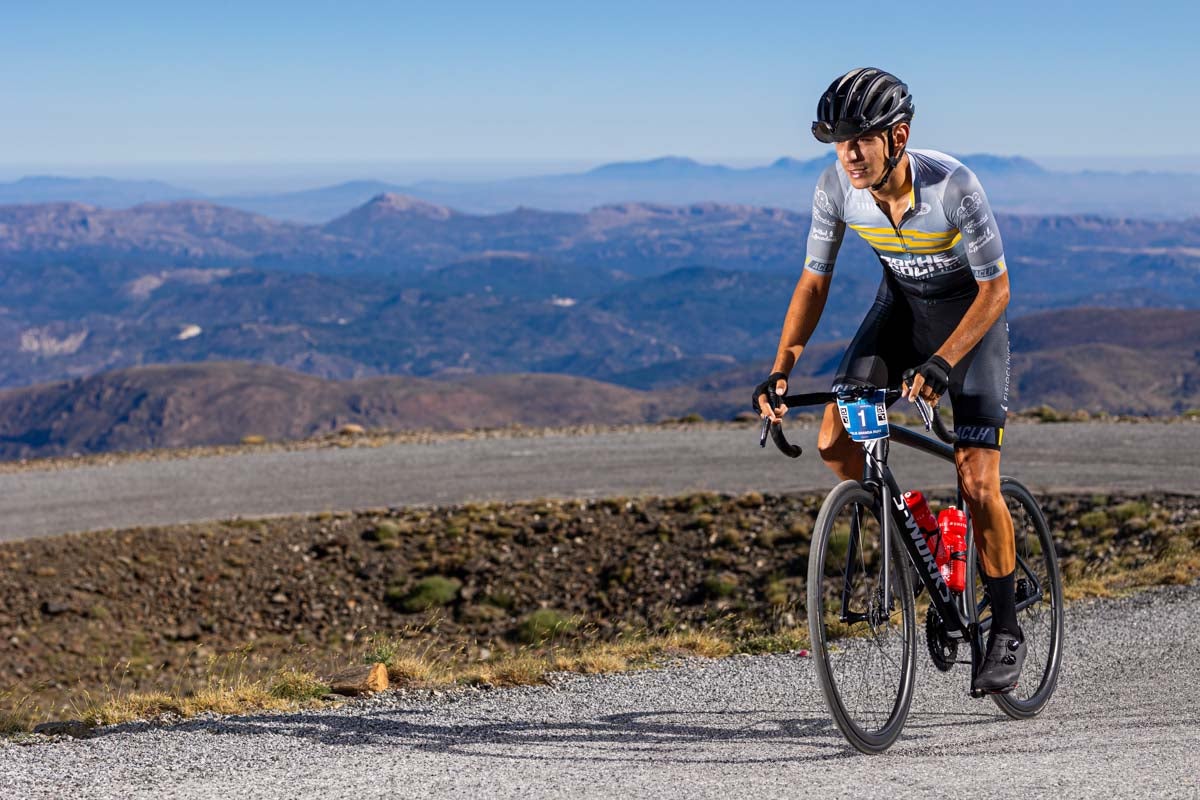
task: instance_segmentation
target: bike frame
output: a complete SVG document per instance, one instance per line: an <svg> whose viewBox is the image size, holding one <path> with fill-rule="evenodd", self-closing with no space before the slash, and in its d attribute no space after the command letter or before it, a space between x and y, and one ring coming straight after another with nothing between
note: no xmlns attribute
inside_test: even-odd
<svg viewBox="0 0 1200 800"><path fill-rule="evenodd" d="M953 447L901 426L890 425L890 437L863 443L866 456L863 484L879 497L887 513L881 514L882 533L883 595L888 613L894 608L891 578L892 530L896 531L919 575L951 639L970 642L973 670L983 661L983 636L990 628L991 618L980 623L979 616L987 605L985 601L975 602L973 585L956 600L943 578L921 531L887 463L891 440L950 462L955 463ZM1018 612L1041 599L1043 587L1027 563L1018 554L1018 567L1029 582L1030 592L1023 598L1018 598L1017 607ZM852 576L847 569L843 596L842 621L852 622L863 616L849 612L848 603ZM956 505L966 510L959 491L956 495ZM851 549L858 533L852 529ZM968 537L973 537L973 530L968 527Z"/></svg>

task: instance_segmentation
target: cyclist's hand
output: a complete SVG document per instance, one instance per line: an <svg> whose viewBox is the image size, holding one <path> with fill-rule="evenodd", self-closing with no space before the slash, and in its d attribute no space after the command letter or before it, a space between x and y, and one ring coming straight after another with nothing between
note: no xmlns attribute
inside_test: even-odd
<svg viewBox="0 0 1200 800"><path fill-rule="evenodd" d="M912 403L918 396L932 404L936 404L938 399L948 389L951 366L945 359L935 354L924 363L905 372L903 378L902 393Z"/></svg>
<svg viewBox="0 0 1200 800"><path fill-rule="evenodd" d="M787 411L787 407L781 401L786 392L787 384L787 376L781 372L774 372L755 388L752 400L752 408L763 418L775 423L779 422ZM778 406L772 409L768 392L773 389Z"/></svg>

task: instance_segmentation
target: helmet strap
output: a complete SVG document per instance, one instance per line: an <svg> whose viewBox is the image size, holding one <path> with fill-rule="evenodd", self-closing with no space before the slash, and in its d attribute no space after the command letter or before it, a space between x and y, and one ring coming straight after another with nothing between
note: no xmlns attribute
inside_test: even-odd
<svg viewBox="0 0 1200 800"><path fill-rule="evenodd" d="M898 164L903 153L903 148L898 154L896 151L893 133L893 127L887 128L887 141L888 147L887 166L883 175L879 181L870 187L872 191L878 191L886 184L895 168Z"/></svg>

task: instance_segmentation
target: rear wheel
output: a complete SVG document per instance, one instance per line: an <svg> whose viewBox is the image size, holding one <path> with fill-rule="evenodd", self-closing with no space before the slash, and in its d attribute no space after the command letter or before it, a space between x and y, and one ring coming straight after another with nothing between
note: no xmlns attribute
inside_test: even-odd
<svg viewBox="0 0 1200 800"><path fill-rule="evenodd" d="M1060 668L1064 625L1062 585L1053 539L1039 504L1026 487L1011 478L1002 478L1001 491L1012 517L1016 545L1017 565L1015 577L1017 616L1027 647L1026 659L1017 687L1009 693L991 695L992 699L1006 714L1016 719L1030 718L1040 713L1054 692ZM991 615L982 580L982 571L972 537L967 560L972 567L971 583L981 620Z"/></svg>
<svg viewBox="0 0 1200 800"><path fill-rule="evenodd" d="M898 536L891 537L891 599L883 597L882 516L878 498L856 481L845 481L833 489L825 500L815 523L810 550L807 593L809 627L818 679L836 725L851 744L864 753L878 753L887 749L900 735L911 704L914 680L917 637L910 564Z"/></svg>

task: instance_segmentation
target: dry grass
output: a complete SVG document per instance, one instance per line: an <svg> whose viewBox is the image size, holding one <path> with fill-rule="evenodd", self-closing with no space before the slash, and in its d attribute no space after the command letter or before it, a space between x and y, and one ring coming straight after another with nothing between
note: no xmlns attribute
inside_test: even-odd
<svg viewBox="0 0 1200 800"><path fill-rule="evenodd" d="M317 699L328 693L330 689L329 685L319 679L312 671L304 671L293 668L287 668L278 671L269 689L269 694L276 699L300 701Z"/></svg>
<svg viewBox="0 0 1200 800"><path fill-rule="evenodd" d="M552 673L606 674L655 668L678 657L722 658L737 653L784 653L810 647L807 628L794 626L750 635L728 631L679 631L662 635L629 635L614 641L594 641L591 630L581 630L552 644L494 653L470 643L441 647L415 629L398 636L365 637L360 660L364 663L384 662L395 687L437 689L465 685L504 687L543 684ZM112 725L136 720L186 718L207 712L222 714L291 710L319 705L329 688L315 673L295 666L281 669L264 679L251 679L245 653L211 660L206 681L190 692L178 687L166 692L136 693L106 687L97 699L86 694L75 715L91 725ZM1064 594L1067 601L1122 596L1152 586L1192 583L1200 578L1200 552L1184 536L1157 560L1141 567L1090 575L1071 575L1066 578ZM10 691L0 693L0 734L9 735L30 729L38 713Z"/></svg>
<svg viewBox="0 0 1200 800"><path fill-rule="evenodd" d="M78 718L91 725L111 725L140 720L159 719L172 716L188 718L204 713L228 715L256 711L283 711L313 706L330 688L313 673L292 667L280 669L266 679L254 680L247 676L245 657L238 659L214 659L210 664L210 673L205 684L190 692L179 691L138 693L108 688L96 698L87 693L76 707Z"/></svg>
<svg viewBox="0 0 1200 800"><path fill-rule="evenodd" d="M1148 587L1170 585L1186 585L1200 579L1200 550L1189 546L1185 552L1182 547L1172 548L1156 561L1136 568L1119 570L1097 575L1086 576L1064 581L1064 595L1067 600L1123 596Z"/></svg>

